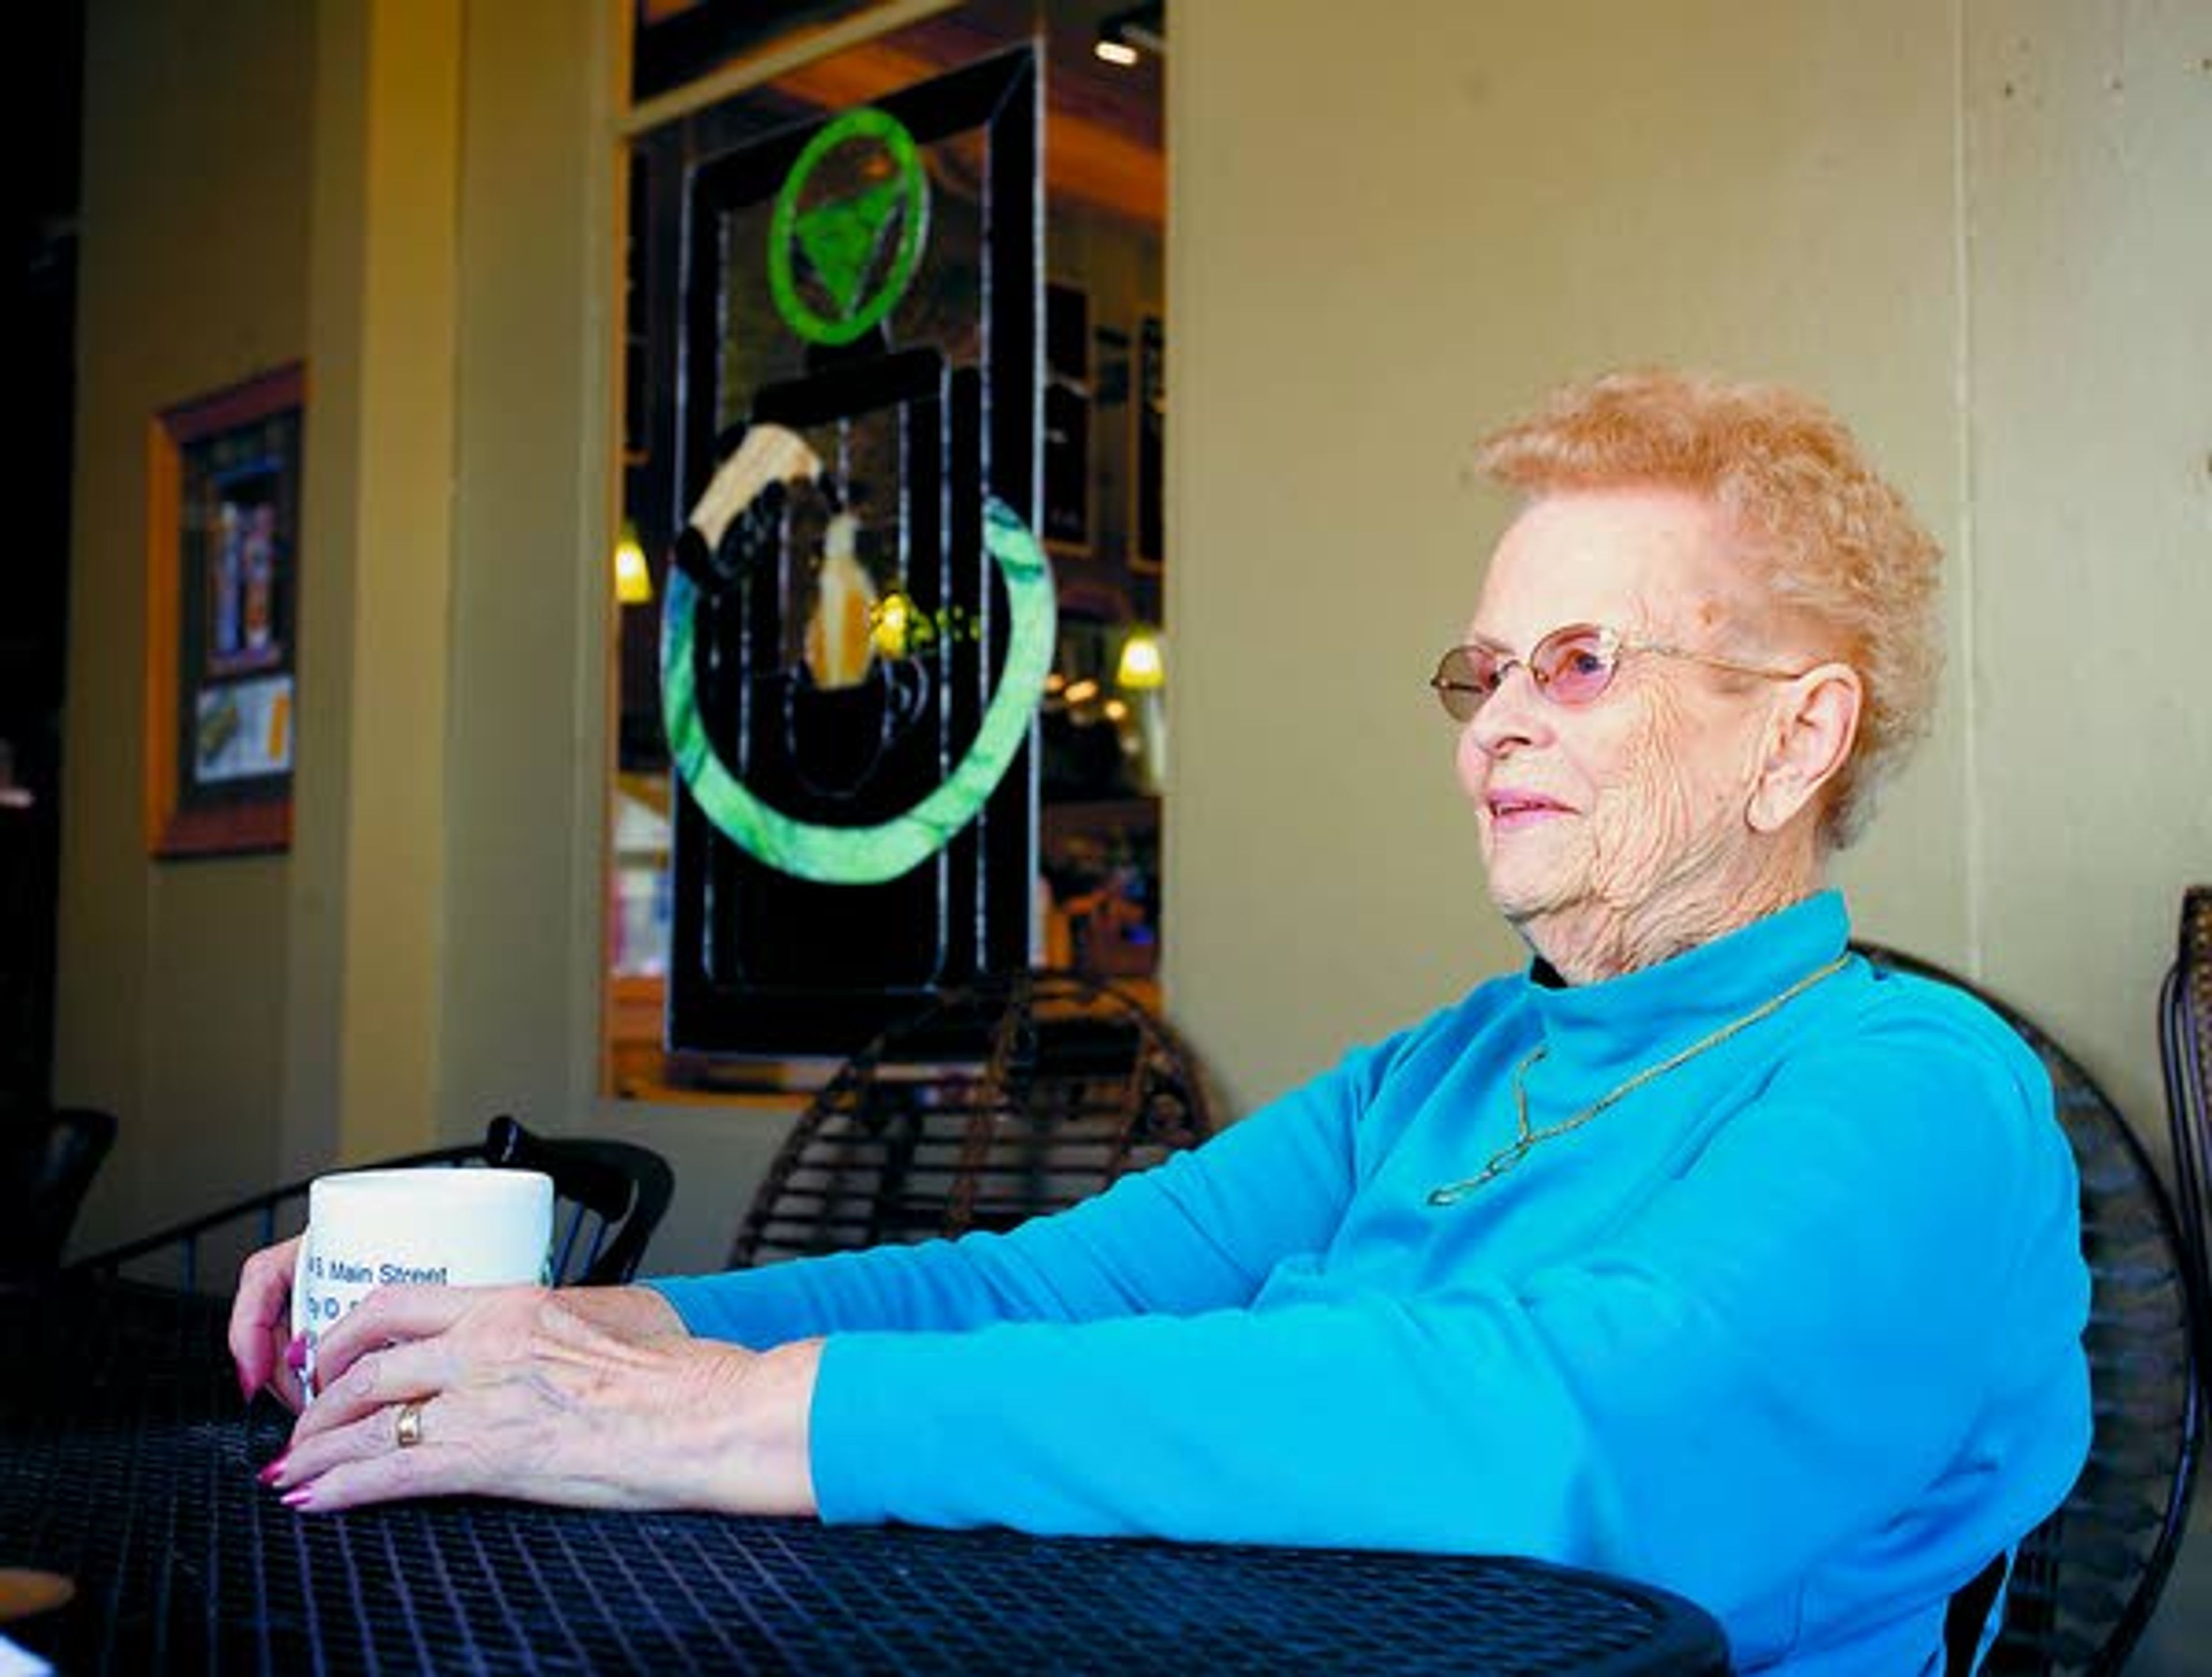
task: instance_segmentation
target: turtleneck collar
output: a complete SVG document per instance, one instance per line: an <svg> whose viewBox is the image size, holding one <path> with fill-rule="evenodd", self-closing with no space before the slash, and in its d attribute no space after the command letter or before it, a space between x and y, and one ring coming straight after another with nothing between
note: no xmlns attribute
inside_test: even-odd
<svg viewBox="0 0 2212 1677"><path fill-rule="evenodd" d="M1844 951L1850 937L1848 916L1840 892L1829 889L1662 963L1612 979L1580 986L1561 986L1547 963L1535 959L1522 979L1525 1004L1538 1021L1554 1066L1602 1074L1616 1067L1626 1071L1754 1009Z"/></svg>

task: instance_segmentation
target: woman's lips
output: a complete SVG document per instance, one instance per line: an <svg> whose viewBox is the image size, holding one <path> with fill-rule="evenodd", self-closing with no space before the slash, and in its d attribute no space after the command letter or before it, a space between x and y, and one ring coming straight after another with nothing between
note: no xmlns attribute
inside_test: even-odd
<svg viewBox="0 0 2212 1677"><path fill-rule="evenodd" d="M1485 799L1485 806L1495 830L1508 831L1534 825L1550 818L1571 812L1563 803L1539 793L1511 789L1491 791Z"/></svg>

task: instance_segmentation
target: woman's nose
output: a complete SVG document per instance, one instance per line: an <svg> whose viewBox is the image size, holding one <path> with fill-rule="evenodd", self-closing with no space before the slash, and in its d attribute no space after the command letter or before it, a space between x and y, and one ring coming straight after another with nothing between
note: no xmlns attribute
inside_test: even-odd
<svg viewBox="0 0 2212 1677"><path fill-rule="evenodd" d="M1526 665L1516 659L1503 666L1497 685L1466 726L1470 741L1486 755L1495 756L1514 748L1540 741L1547 731L1548 705Z"/></svg>

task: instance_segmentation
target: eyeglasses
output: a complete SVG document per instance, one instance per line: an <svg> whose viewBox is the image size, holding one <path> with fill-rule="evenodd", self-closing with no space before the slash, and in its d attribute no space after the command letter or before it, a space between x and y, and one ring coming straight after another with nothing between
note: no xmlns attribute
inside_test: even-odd
<svg viewBox="0 0 2212 1677"><path fill-rule="evenodd" d="M1443 654L1429 682L1447 713L1457 722L1470 722L1516 663L1525 668L1540 691L1553 702L1570 708L1593 703L1609 689L1621 659L1632 653L1676 658L1741 674L1770 679L1793 679L1807 672L1753 665L1660 643L1630 641L1608 627L1573 623L1547 633L1522 659L1492 645L1479 643L1454 647Z"/></svg>

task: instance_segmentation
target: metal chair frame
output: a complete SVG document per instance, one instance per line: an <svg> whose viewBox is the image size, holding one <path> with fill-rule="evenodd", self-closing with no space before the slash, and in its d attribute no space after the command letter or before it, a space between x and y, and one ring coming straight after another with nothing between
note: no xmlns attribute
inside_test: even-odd
<svg viewBox="0 0 2212 1677"><path fill-rule="evenodd" d="M2075 1153L2080 1176L2083 1251L2092 1275L2092 1310L2083 1340L2090 1364L2095 1431L2088 1461L2065 1503L2019 1545L2005 1594L2004 1617L1982 1670L1987 1674L2084 1673L2100 1677L2118 1672L2150 1619L2184 1534L2205 1428L2198 1280L2172 1208L2152 1161L2117 1109L2081 1065L2026 1016L1977 986L1933 963L1878 945L1853 945L1877 966L1942 981L1975 996L2020 1034L2051 1072L2057 1115Z"/></svg>
<svg viewBox="0 0 2212 1677"><path fill-rule="evenodd" d="M465 1167L477 1165L542 1170L553 1179L556 1200L550 1272L557 1285L617 1285L631 1279L673 1195L673 1172L660 1154L635 1144L593 1139L540 1137L509 1115L492 1119L483 1143L424 1150L376 1161L358 1168ZM250 1224L260 1246L275 1243L288 1218L303 1221L310 1176L253 1194L67 1265L68 1272L114 1276L154 1255L173 1251L178 1267L174 1282L185 1291L199 1291L201 1243L212 1235Z"/></svg>
<svg viewBox="0 0 2212 1677"><path fill-rule="evenodd" d="M2185 890L2180 917L2176 957L2161 985L2158 1024L2179 1215L2197 1291L2199 1370L2205 1381L2204 1401L2212 1405L2212 1224L2207 1224L2212 1173L2212 884Z"/></svg>
<svg viewBox="0 0 2212 1677"><path fill-rule="evenodd" d="M114 1141L118 1124L114 1115L104 1109L64 1106L0 1113L0 1138L7 1141L11 1156L6 1212L10 1225L0 1232L0 1273L40 1276L58 1268L78 1212ZM16 1163L22 1166L22 1176L14 1176Z"/></svg>
<svg viewBox="0 0 2212 1677"><path fill-rule="evenodd" d="M1085 975L1048 970L945 991L912 1018L887 1030L845 1063L796 1122L743 1218L728 1258L732 1267L1012 1226L1030 1216L1063 1208L1211 1133L1211 1115L1194 1060L1174 1033L1127 992Z"/></svg>

